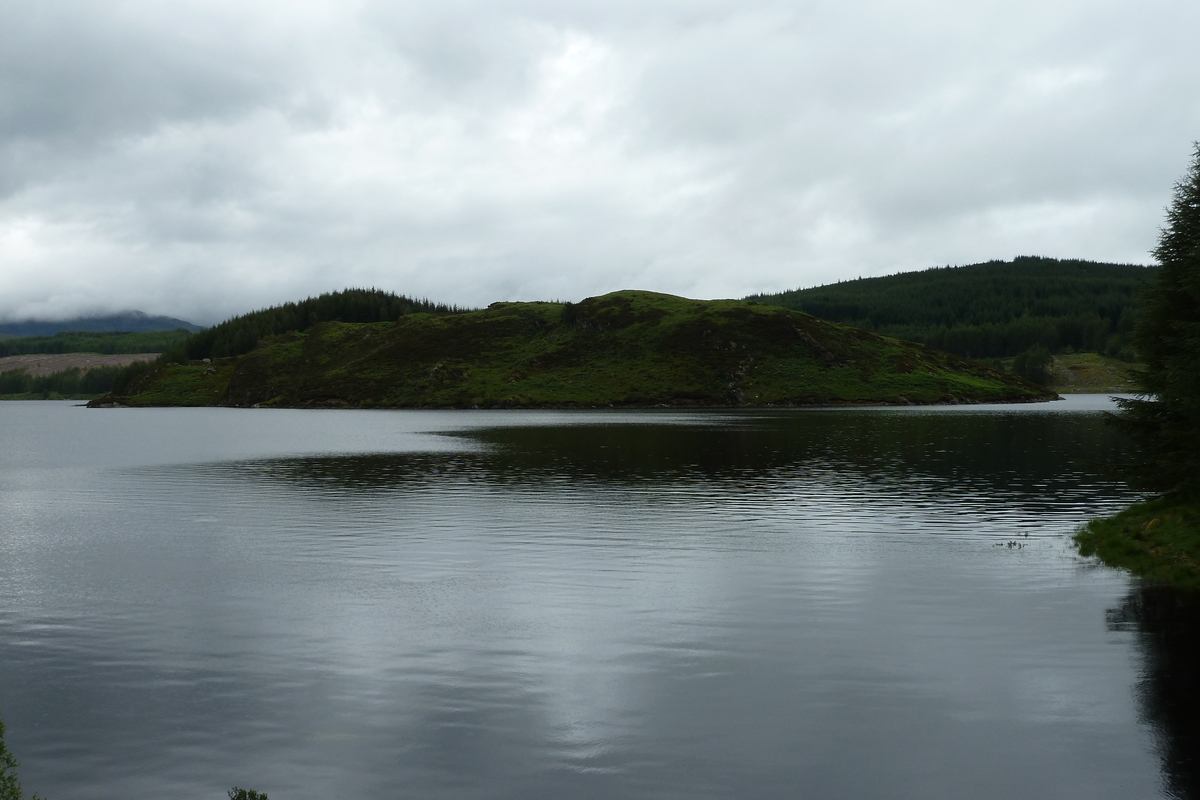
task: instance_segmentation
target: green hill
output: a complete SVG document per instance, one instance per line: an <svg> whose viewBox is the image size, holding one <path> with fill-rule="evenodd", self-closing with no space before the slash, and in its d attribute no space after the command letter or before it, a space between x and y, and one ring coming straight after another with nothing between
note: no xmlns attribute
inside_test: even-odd
<svg viewBox="0 0 1200 800"><path fill-rule="evenodd" d="M817 317L916 342L972 358L1010 358L1040 343L1052 352L1087 351L1130 359L1134 356L1130 340L1138 294L1157 269L1150 267L1034 257L1019 257L1010 262L996 261L959 267L948 267L858 280L767 295L755 295L746 299L804 311Z"/></svg>
<svg viewBox="0 0 1200 800"><path fill-rule="evenodd" d="M742 301L698 301L647 292L621 291L571 304L541 302L497 303L484 310L458 313L409 313L394 321L369 323L326 321L270 337L242 355L181 363L160 362L152 371L126 383L123 396L106 398L93 405L204 405L317 407L478 407L731 406L867 403L917 403L1045 400L1055 396L1022 380L951 355L777 307Z"/></svg>

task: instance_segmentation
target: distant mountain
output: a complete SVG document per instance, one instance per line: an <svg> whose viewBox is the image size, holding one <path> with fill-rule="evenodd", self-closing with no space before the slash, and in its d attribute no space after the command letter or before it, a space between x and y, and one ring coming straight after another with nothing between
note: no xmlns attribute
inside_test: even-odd
<svg viewBox="0 0 1200 800"><path fill-rule="evenodd" d="M133 332L145 332L181 329L197 332L204 328L184 320L163 316L152 316L140 311L129 311L109 316L81 317L57 321L28 320L19 322L0 323L0 335L20 337L35 336L50 336L60 332L108 332L112 331Z"/></svg>
<svg viewBox="0 0 1200 800"><path fill-rule="evenodd" d="M1154 277L1157 267L1023 256L1009 261L995 261L958 267L944 267L880 277L860 279L806 289L751 296L745 299L802 311L819 317L974 358L1012 357L1039 343L1057 354L1070 350L1102 353L1123 358L1134 358L1130 337L1142 288Z"/></svg>

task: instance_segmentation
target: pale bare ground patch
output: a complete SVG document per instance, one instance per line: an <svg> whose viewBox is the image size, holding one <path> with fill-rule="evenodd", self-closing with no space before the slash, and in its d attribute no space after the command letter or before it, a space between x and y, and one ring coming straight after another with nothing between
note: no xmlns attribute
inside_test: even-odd
<svg viewBox="0 0 1200 800"><path fill-rule="evenodd" d="M1073 393L1123 393L1135 391L1135 384L1131 372L1141 369L1141 365L1127 363L1093 353L1081 353L1054 356L1051 368L1051 380L1049 388L1062 394Z"/></svg>
<svg viewBox="0 0 1200 800"><path fill-rule="evenodd" d="M61 354L31 354L0 357L0 372L25 369L31 376L42 376L65 371L74 368L86 371L94 367L111 366L123 366L139 361L149 361L158 358L159 353L117 354L71 353Z"/></svg>

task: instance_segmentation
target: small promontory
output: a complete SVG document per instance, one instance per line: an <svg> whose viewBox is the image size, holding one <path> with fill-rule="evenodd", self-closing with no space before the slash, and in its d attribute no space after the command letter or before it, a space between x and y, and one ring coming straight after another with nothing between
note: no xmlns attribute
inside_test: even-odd
<svg viewBox="0 0 1200 800"><path fill-rule="evenodd" d="M1016 377L943 352L823 320L786 308L734 300L700 301L644 291L620 291L576 303L507 302L464 313L409 313L394 321L369 323L319 322L306 329L268 337L240 356L161 364L128 385L122 394L93 401L96 406L234 406L395 408L733 406L1014 402L1052 400L1056 395Z"/></svg>

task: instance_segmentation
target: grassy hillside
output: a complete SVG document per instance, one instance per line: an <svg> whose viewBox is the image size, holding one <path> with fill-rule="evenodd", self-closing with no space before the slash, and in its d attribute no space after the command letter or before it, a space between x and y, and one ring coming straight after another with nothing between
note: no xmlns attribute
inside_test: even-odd
<svg viewBox="0 0 1200 800"><path fill-rule="evenodd" d="M1010 358L1040 343L1052 352L1087 351L1133 359L1130 336L1136 312L1137 296L1157 268L1021 256L1010 262L1000 261L848 281L825 286L746 298L803 311L824 319L844 323L973 358Z"/></svg>
<svg viewBox="0 0 1200 800"><path fill-rule="evenodd" d="M393 322L361 323L324 322L275 336L241 356L184 364L164 363L129 384L124 397L106 399L128 405L200 405L326 407L730 406L780 404L1030 401L1054 397L1030 383L941 352L821 320L788 309L740 301L696 301L648 292L623 291L575 303L497 303L484 310L457 314L410 313Z"/></svg>

